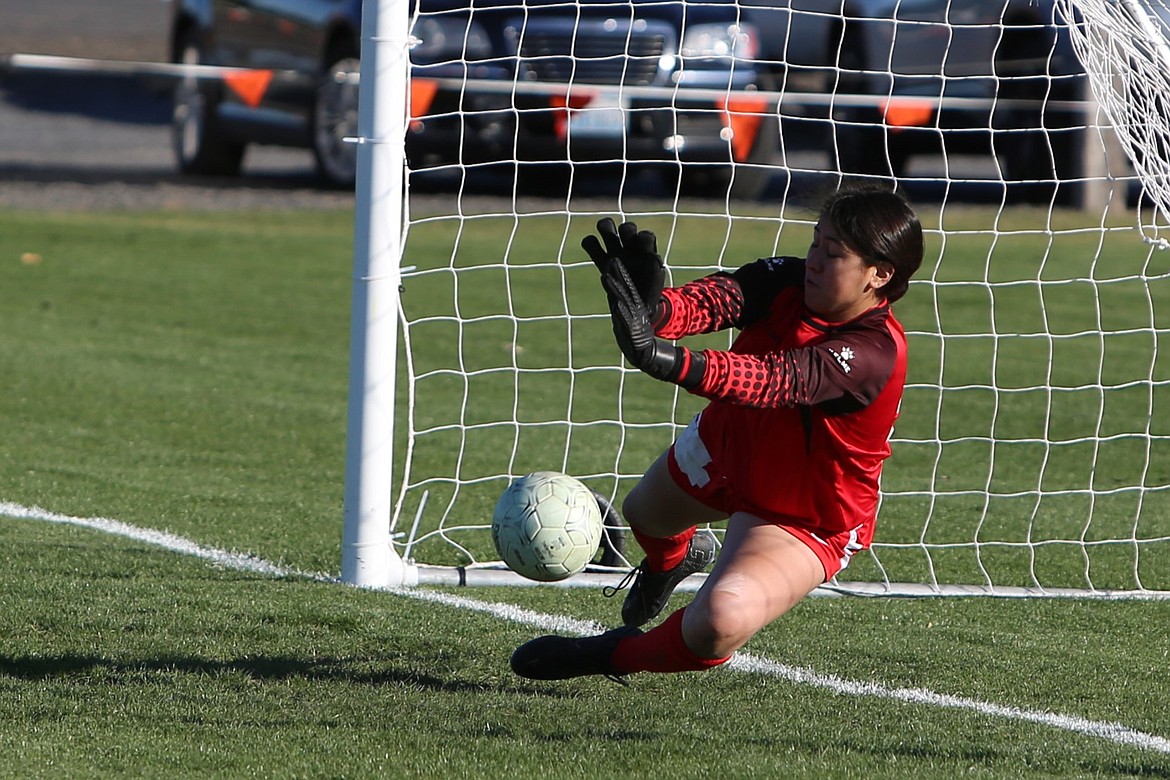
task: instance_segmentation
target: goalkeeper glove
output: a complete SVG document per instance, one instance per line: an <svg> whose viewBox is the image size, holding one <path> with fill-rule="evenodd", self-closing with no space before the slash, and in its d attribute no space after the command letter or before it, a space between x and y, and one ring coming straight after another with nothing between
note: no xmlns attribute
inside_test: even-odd
<svg viewBox="0 0 1170 780"><path fill-rule="evenodd" d="M635 283L624 264L612 258L606 258L606 264L602 271L602 284L608 295L612 323L616 341L630 363L653 378L678 384L687 389L694 389L701 382L707 362L701 353L694 353L655 336L648 311L640 297Z"/></svg>
<svg viewBox="0 0 1170 780"><path fill-rule="evenodd" d="M639 231L635 223L626 221L617 227L611 218L606 217L598 221L597 230L604 244L604 248L595 235L589 235L581 241L582 246L596 265L604 271L603 267L608 259L615 259L623 265L648 313L653 324L657 325L665 315L661 294L665 280L665 266L657 250L655 233L647 230Z"/></svg>

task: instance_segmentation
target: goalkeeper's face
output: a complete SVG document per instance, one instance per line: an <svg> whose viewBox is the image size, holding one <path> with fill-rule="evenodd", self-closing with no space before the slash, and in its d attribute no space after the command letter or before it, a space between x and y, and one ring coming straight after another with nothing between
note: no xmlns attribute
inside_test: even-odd
<svg viewBox="0 0 1170 780"><path fill-rule="evenodd" d="M816 315L830 322L844 322L857 316L885 300L878 292L892 277L892 267L885 262L870 263L843 241L832 222L823 219L814 227L813 236L806 259L804 291L805 304Z"/></svg>

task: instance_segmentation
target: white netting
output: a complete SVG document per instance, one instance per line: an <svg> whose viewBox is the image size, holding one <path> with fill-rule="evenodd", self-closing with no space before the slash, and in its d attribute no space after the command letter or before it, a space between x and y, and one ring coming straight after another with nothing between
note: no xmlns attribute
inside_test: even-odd
<svg viewBox="0 0 1170 780"><path fill-rule="evenodd" d="M1054 7L1039 2L941 2L853 16L838 3L808 1L787 10L742 6L719 71L713 55L663 52L644 41L658 23L642 17L650 2L479 5L469 14L416 12L410 153L411 187L403 294L402 470L394 530L399 551L425 565L489 567L495 558L486 529L495 499L512 476L546 468L571 473L607 497L620 499L702 403L622 366L593 269L578 244L600 215L627 218L655 231L675 282L773 254L804 254L819 199L847 176L899 181L928 228L927 260L898 312L910 335L911 368L872 555L860 556L839 579L859 591L972 586L978 592L1170 592L1170 369L1162 356L1170 295L1166 258L1138 236L1130 208L1141 190L1163 209L1159 174L1165 166L1162 42L1117 44L1115 35L1098 37L1106 51L1089 73L1144 59L1153 70L1101 103L1115 120L1135 107L1124 99L1148 89L1137 128L1154 136L1121 135L1142 176L1136 180L1101 112L1086 97L1084 74ZM458 54L445 59L425 45L462 28ZM574 165L554 165L548 148L567 150ZM723 4L685 3L692 18ZM660 69L682 63L681 77L660 79ZM702 138L711 143L700 159L687 160ZM657 139L657 161L648 161L647 136ZM501 57L496 32L514 47ZM1117 14L1115 3L1100 3L1096 12ZM726 333L697 344L727 345ZM750 84L740 76L766 63Z"/></svg>
<svg viewBox="0 0 1170 780"><path fill-rule="evenodd" d="M1170 9L1160 0L1061 0L1058 4L1064 18L1070 21L1071 40L1080 60L1084 65L1093 90L1127 154L1137 170L1143 185L1142 195L1153 212L1141 223L1146 236L1166 246L1162 234L1170 217L1170 55Z"/></svg>

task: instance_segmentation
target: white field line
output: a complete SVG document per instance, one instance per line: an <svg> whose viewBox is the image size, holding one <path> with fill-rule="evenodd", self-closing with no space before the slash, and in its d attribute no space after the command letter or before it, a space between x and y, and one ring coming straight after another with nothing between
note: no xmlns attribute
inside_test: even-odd
<svg viewBox="0 0 1170 780"><path fill-rule="evenodd" d="M1136 730L1119 723L1098 721L1046 711L1025 709L940 693L920 688L896 688L877 683L850 680L780 663L746 653L738 653L728 665L735 670L780 678L799 685L807 685L845 696L870 696L913 704L968 711L987 716L1034 723L1163 754L1170 754L1170 739ZM269 562L252 555L235 553L204 546L174 534L135 526L111 519L72 517L7 502L0 502L0 516L76 526L120 536L205 560L225 568L277 577L294 577L341 584L335 576L305 572ZM536 612L509 604L483 601L441 591L396 588L387 591L395 595L478 612L545 631L583 635L599 632L603 628L594 622Z"/></svg>

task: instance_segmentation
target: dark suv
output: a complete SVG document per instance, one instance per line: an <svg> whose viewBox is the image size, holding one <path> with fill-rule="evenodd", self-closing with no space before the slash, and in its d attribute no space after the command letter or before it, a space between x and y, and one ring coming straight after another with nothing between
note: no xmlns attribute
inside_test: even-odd
<svg viewBox="0 0 1170 780"><path fill-rule="evenodd" d="M412 96L407 152L411 168L520 161L519 170L548 171L550 163L626 160L654 163L674 184L707 193L730 184L737 195L755 195L767 178L765 166L779 146L775 109L765 101L744 101L743 91L772 88L769 74L757 68L758 36L751 24L741 23L733 0L684 5L682 0L592 0L574 4L544 0L417 0L412 23ZM346 187L354 180L355 147L343 139L356 135L358 61L360 50L360 0L177 0L173 30L173 60L179 62L283 71L286 76L269 82L186 79L175 89L175 147L179 168L186 173L236 174L249 142L311 147L323 178Z"/></svg>
<svg viewBox="0 0 1170 780"><path fill-rule="evenodd" d="M1055 0L742 0L766 43L760 59L784 62L787 84L798 93L787 96L782 114L824 129L819 137L830 168L849 174L902 178L915 157L940 153L994 156L1005 182L1036 182L1016 190L1045 202L1059 181L1062 199L1075 197L1083 165L1086 119L1078 101L1084 100L1087 82ZM834 94L831 106L802 97L799 92Z"/></svg>

